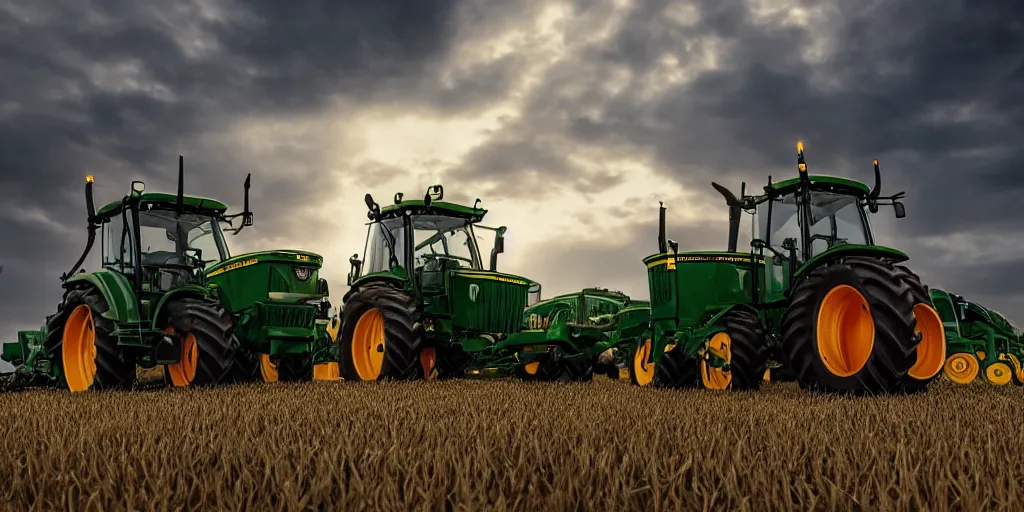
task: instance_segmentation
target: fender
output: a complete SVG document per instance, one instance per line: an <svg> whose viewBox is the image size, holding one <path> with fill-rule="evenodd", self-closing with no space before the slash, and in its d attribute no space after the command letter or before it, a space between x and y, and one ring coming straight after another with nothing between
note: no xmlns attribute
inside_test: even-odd
<svg viewBox="0 0 1024 512"><path fill-rule="evenodd" d="M835 260L848 257L870 257L889 260L897 263L909 260L909 256L899 250L883 246L873 246L854 244L843 244L829 249L811 258L799 268L792 278L794 282L821 266L831 263Z"/></svg>
<svg viewBox="0 0 1024 512"><path fill-rule="evenodd" d="M385 283L400 289L403 288L408 280L404 275L400 275L389 271L384 271L363 275L354 282L342 298L342 303L346 302L351 295L355 293L364 286L371 283Z"/></svg>
<svg viewBox="0 0 1024 512"><path fill-rule="evenodd" d="M136 323L140 321L140 312L138 308L138 301L132 285L123 274L107 270L102 270L92 273L82 273L76 274L63 283L63 287L68 290L88 286L93 286L101 293L109 308L102 316L119 323Z"/></svg>
<svg viewBox="0 0 1024 512"><path fill-rule="evenodd" d="M211 295L211 290L200 286L191 285L175 289L163 295L152 310L151 321L151 327L154 329L160 329L158 322L160 315L164 308L167 302L184 297L206 298Z"/></svg>

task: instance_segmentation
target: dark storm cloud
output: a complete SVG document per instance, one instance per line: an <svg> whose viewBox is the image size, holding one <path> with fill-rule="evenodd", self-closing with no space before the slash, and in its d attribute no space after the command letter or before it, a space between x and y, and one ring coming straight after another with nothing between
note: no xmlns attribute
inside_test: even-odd
<svg viewBox="0 0 1024 512"><path fill-rule="evenodd" d="M103 204L126 192L129 179L145 179L148 189L174 189L178 153L186 156L186 192L221 198L240 208L243 176L252 171L257 236L299 231L322 219L303 209L332 193L328 182L317 180L329 170L320 159L331 141L276 131L263 161L231 145L224 133L247 119L320 112L337 95L360 102L414 100L448 48L452 3L443 0L414 2L243 2L162 4L106 0L50 2L0 2L0 179L0 263L6 267L0 278L0 337L9 338L15 329L37 326L59 298L58 276L72 264L85 245L83 185L85 173L96 174L98 203ZM483 93L502 75L496 70L480 78L455 80ZM452 108L462 108L461 102L449 99Z"/></svg>
<svg viewBox="0 0 1024 512"><path fill-rule="evenodd" d="M1024 274L1016 272L998 283L971 275L1004 275L984 265L938 268L933 251L915 243L915 237L963 232L1003 232L1008 238L1024 235L1024 213L1017 207L1024 178L1024 148L1019 145L1024 129L1024 4L996 0L919 2L908 0L876 3L805 1L800 6L825 13L806 27L788 25L789 10L768 19L758 19L743 2L693 1L698 22L681 27L667 11L681 3L665 1L638 2L611 39L582 48L549 70L529 98L521 116L498 133L493 144L478 147L457 174L488 175L501 186L540 166L536 159L543 155L554 173L575 173L568 157L580 148L599 148L623 158L654 155L657 171L685 186L709 190L712 179L737 191L741 180L757 191L771 175L776 179L795 176L795 140L806 140L810 170L871 182L871 158L881 159L884 194L907 190L908 218L897 222L894 245L906 247L922 272L961 287L963 293L985 293L1009 301L1024 288ZM673 55L684 69L708 48L718 49L717 67L646 98L641 92L664 56ZM584 20L594 9L607 13L606 3L581 2L575 16ZM624 69L630 78L626 86L614 93L607 85ZM580 20L566 32L584 32ZM558 152L545 148L552 140L561 146ZM1024 321L1024 312L1010 311L1011 316ZM817 59L803 57L813 50L820 50ZM507 155L531 155L515 161ZM818 49L823 35L827 45Z"/></svg>

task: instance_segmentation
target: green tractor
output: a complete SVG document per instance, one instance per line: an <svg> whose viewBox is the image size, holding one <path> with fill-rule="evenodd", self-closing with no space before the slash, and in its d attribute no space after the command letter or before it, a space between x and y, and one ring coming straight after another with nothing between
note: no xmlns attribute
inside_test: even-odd
<svg viewBox="0 0 1024 512"><path fill-rule="evenodd" d="M394 204L381 208L368 193L365 197L370 224L363 261L354 254L348 281L351 288L343 298L342 327L336 342L342 379L351 381L422 379L436 372L436 378L520 376L549 380L588 380L600 354L613 344L599 345L594 340L606 341L606 332L618 326L583 321L587 310L564 305L553 309L543 325L530 324L530 295L539 293L539 284L520 276L497 272L497 256L504 251L505 227L491 228L480 225L487 211L481 207L479 198L472 207L443 201L443 186L431 186L422 200L404 200L401 192L395 195ZM496 234L486 270L477 242L477 230L488 229ZM547 308L546 304L533 304L536 312Z"/></svg>
<svg viewBox="0 0 1024 512"><path fill-rule="evenodd" d="M231 380L268 379L272 365L260 365L259 352L272 363L292 356L308 364L330 351L326 282L316 276L322 260L315 254L298 251L279 251L230 256L225 233L236 234L254 222L248 204L251 175L245 182L245 210L241 213L226 216L227 205L216 200L183 195L183 157L179 157L178 194L145 193L145 183L133 180L129 194L95 211L92 189L94 178L88 175L85 188L89 235L84 252L69 272L62 276L63 299L40 331L20 331L17 342L3 345L2 358L16 366L11 379L26 383L59 385L73 392L132 387L139 367L150 369L162 364L165 381L176 387L208 386ZM101 232L101 270L88 273L79 269L94 245L97 231ZM286 366L302 376L309 373L301 363Z"/></svg>
<svg viewBox="0 0 1024 512"><path fill-rule="evenodd" d="M523 313L527 332L548 331L553 323L560 326L559 320L566 320L571 332L564 340L546 344L524 346L517 356L521 365L516 368L517 375L524 380L569 380L570 375L582 373L585 379L594 373L601 374L618 381L623 370L627 370L631 379L637 378L630 364L635 353L627 348L638 346L636 342L646 331L650 316L649 301L634 300L621 292L598 288L586 288L579 292L559 295L532 305ZM550 365L552 354L563 362L563 366Z"/></svg>
<svg viewBox="0 0 1024 512"><path fill-rule="evenodd" d="M944 366L944 372L947 378L956 384L968 384L974 381L979 374L983 372L987 381L994 385L1005 385L1011 383L1024 386L1024 370L1021 363L1024 358L1024 344L1021 339L1021 331L1002 315L977 303L967 300L963 297L937 288L931 288L932 302L943 321L946 335L948 356Z"/></svg>
<svg viewBox="0 0 1024 512"><path fill-rule="evenodd" d="M901 193L881 198L879 162L874 161L875 185L871 189L862 183L832 176L808 175L801 142L797 147L798 177L777 183L769 182L762 195L746 195L744 183L739 198L717 183L711 185L725 197L730 212L728 250L720 252L678 252L678 243L665 238L665 208L661 206L658 253L643 259L648 268L652 322L648 363L654 363L654 384L669 387L703 387L711 389L753 390L758 388L772 366L779 377L787 375L809 391L868 394L922 391L941 370L945 357L945 337L940 320L920 279L902 263L909 259L903 252L876 244L867 217L882 205L893 205L897 219L906 216ZM751 216L753 238L750 253L737 252L739 227L744 213Z"/></svg>

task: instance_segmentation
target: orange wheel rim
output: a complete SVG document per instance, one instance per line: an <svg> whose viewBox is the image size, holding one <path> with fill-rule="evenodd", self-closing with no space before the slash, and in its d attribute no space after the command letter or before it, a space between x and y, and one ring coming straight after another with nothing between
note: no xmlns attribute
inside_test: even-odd
<svg viewBox="0 0 1024 512"><path fill-rule="evenodd" d="M359 319L354 329L351 350L353 364L360 380L367 381L376 380L380 375L386 348L383 317L379 309L374 308L363 314Z"/></svg>
<svg viewBox="0 0 1024 512"><path fill-rule="evenodd" d="M167 366L173 387L185 387L191 384L195 377L198 364L198 346L194 334L190 333L181 334L181 361ZM168 333L175 332L173 327L169 327L163 332Z"/></svg>
<svg viewBox="0 0 1024 512"><path fill-rule="evenodd" d="M540 362L536 361L535 362L531 362L524 365L524 370L527 374L532 375L536 375L539 369Z"/></svg>
<svg viewBox="0 0 1024 512"><path fill-rule="evenodd" d="M634 353L633 362L633 367L636 380L639 386L645 386L649 384L653 381L655 370L654 363L647 362L652 349L652 339L646 339L638 348Z"/></svg>
<svg viewBox="0 0 1024 512"><path fill-rule="evenodd" d="M988 366L985 371L986 378L992 385L1002 386L1009 384L1012 378L1012 372L1009 365L1003 362L997 362Z"/></svg>
<svg viewBox="0 0 1024 512"><path fill-rule="evenodd" d="M955 353L948 358L944 366L944 370L947 377L953 382L959 384L967 384L973 381L979 373L979 363L975 356L967 353Z"/></svg>
<svg viewBox="0 0 1024 512"><path fill-rule="evenodd" d="M421 349L420 356L420 360L424 378L428 378L435 367L436 359L436 350L432 347Z"/></svg>
<svg viewBox="0 0 1024 512"><path fill-rule="evenodd" d="M65 322L62 340L62 363L64 376L70 391L79 392L88 390L93 384L97 370L96 363L95 327L92 311L89 306L84 304L76 307Z"/></svg>
<svg viewBox="0 0 1024 512"><path fill-rule="evenodd" d="M945 330L940 317L934 308L924 303L920 303L914 306L914 313L917 325L916 331L923 336L916 350L917 356L915 364L908 372L911 377L918 380L925 380L930 379L936 375L942 370L946 357L946 345Z"/></svg>
<svg viewBox="0 0 1024 512"><path fill-rule="evenodd" d="M269 354L261 353L260 356L260 368L262 380L267 383L273 383L278 381L279 375L277 367L270 358Z"/></svg>
<svg viewBox="0 0 1024 512"><path fill-rule="evenodd" d="M701 378L704 388L716 390L724 390L728 389L731 383L731 372L709 365L706 360L701 360ZM726 360L727 363L731 363L731 338L726 332L719 332L712 337L708 344L708 351L714 355Z"/></svg>
<svg viewBox="0 0 1024 512"><path fill-rule="evenodd" d="M818 312L816 329L817 343L820 358L826 369L835 376L848 377L857 373L865 366L872 352L875 335L875 327L867 301L861 293L850 285L838 285L829 291L822 300Z"/></svg>

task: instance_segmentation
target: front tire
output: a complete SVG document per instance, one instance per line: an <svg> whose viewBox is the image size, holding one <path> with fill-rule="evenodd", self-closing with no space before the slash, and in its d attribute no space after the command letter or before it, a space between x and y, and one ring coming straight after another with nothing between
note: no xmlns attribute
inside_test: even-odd
<svg viewBox="0 0 1024 512"><path fill-rule="evenodd" d="M232 368L239 345L233 334L233 318L218 300L211 298L186 297L173 300L166 305L164 325L165 332L173 332L179 335L181 342L181 362L165 366L165 380L175 387L205 387L219 384L227 380Z"/></svg>
<svg viewBox="0 0 1024 512"><path fill-rule="evenodd" d="M759 389L767 368L768 352L765 333L757 316L749 311L737 309L725 313L717 323L725 329L711 339L727 339L726 345L730 362L730 369L727 373L711 367L705 362L701 361L701 380L705 388L713 389L752 390Z"/></svg>
<svg viewBox="0 0 1024 512"><path fill-rule="evenodd" d="M102 316L110 307L96 288L89 287L70 290L58 312L48 319L45 345L50 353L54 355L54 362L61 372L61 379L71 392L111 389L128 389L135 382L136 366L127 362L112 333L115 327L114 322Z"/></svg>
<svg viewBox="0 0 1024 512"><path fill-rule="evenodd" d="M347 381L372 381L381 379L408 380L422 378L423 373L420 367L420 356L422 337L416 327L416 306L413 298L402 292L384 284L372 283L364 286L350 296L344 307L341 333L338 339L338 347L342 378Z"/></svg>
<svg viewBox="0 0 1024 512"><path fill-rule="evenodd" d="M909 287L892 264L875 258L851 257L814 270L794 287L782 322L783 352L801 387L813 391L865 394L884 394L899 390L916 361L914 329L914 314Z"/></svg>

